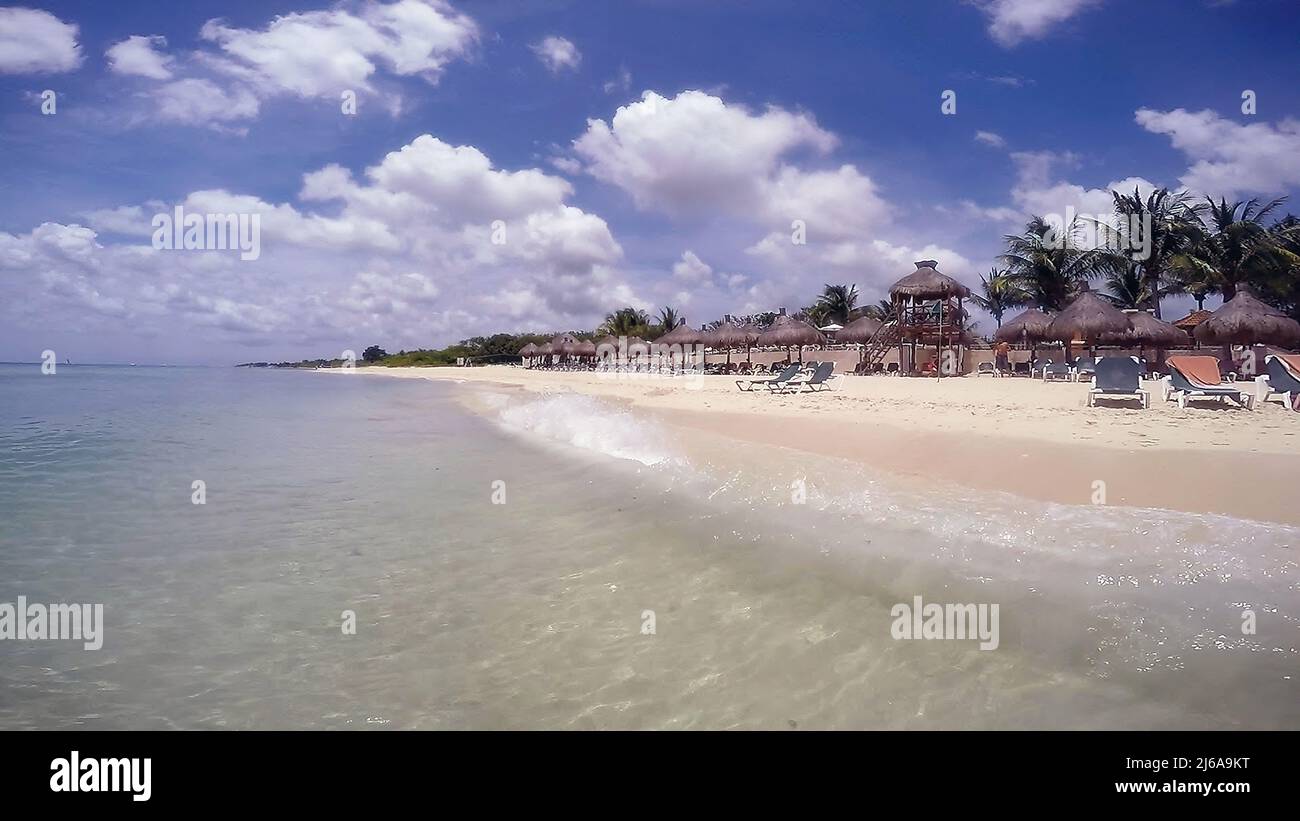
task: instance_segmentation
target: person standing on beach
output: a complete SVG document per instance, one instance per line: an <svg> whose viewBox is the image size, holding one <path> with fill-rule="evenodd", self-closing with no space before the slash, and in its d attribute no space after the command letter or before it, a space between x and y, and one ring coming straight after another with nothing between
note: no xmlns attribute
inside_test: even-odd
<svg viewBox="0 0 1300 821"><path fill-rule="evenodd" d="M1009 355L1010 347L1009 343L1003 341L998 343L995 349L995 376L1002 376L1004 372L1009 373Z"/></svg>

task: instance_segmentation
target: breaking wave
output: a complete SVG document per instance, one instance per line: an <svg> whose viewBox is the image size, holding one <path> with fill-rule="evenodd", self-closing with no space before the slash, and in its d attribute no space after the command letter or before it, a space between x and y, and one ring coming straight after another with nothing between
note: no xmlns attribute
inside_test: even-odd
<svg viewBox="0 0 1300 821"><path fill-rule="evenodd" d="M632 460L648 466L681 461L667 446L668 437L661 426L624 410L616 409L594 398L572 394L557 394L515 402L502 397L491 403L500 407L497 419L508 429L527 432L552 441L620 459Z"/></svg>

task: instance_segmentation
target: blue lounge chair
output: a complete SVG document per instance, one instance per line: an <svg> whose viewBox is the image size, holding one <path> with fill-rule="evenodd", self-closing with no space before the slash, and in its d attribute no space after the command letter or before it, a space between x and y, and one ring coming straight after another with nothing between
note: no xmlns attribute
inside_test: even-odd
<svg viewBox="0 0 1300 821"><path fill-rule="evenodd" d="M1293 372L1286 362L1276 355L1268 355L1265 359L1266 373L1257 379L1257 400L1263 402L1280 395L1284 404L1288 409L1292 407L1296 396L1300 394L1300 378Z"/></svg>
<svg viewBox="0 0 1300 821"><path fill-rule="evenodd" d="M828 380L833 376L834 362L825 362L820 364L806 380L792 379L774 388L774 392L788 393L786 392L800 393L806 388L811 392L817 392L829 390Z"/></svg>
<svg viewBox="0 0 1300 821"><path fill-rule="evenodd" d="M1094 406L1097 399L1138 398L1142 403L1143 409L1150 406L1150 394L1140 388L1141 366L1136 357L1102 357L1095 362L1095 373L1092 379L1092 386L1088 394L1088 406Z"/></svg>
<svg viewBox="0 0 1300 821"><path fill-rule="evenodd" d="M1082 381L1086 378L1090 380L1096 371L1096 361L1091 357L1080 357L1076 359L1074 370L1074 377L1075 381Z"/></svg>
<svg viewBox="0 0 1300 821"><path fill-rule="evenodd" d="M748 392L752 391L759 386L766 386L770 388L781 385L787 382L799 372L800 367L797 363L788 366L775 377L768 379L761 379L737 380L736 385L741 391Z"/></svg>
<svg viewBox="0 0 1300 821"><path fill-rule="evenodd" d="M1069 380L1072 376L1072 368L1066 363L1046 362L1041 368L1043 381L1050 379L1058 379Z"/></svg>

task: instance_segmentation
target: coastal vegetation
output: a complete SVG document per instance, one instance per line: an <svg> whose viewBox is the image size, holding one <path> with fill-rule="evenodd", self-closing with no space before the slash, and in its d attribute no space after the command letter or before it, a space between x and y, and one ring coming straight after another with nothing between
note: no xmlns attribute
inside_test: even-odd
<svg viewBox="0 0 1300 821"><path fill-rule="evenodd" d="M1300 217L1274 218L1285 200L1195 200L1184 192L1157 189L1148 194L1112 192L1114 218L1085 224L1078 218L1065 226L1042 216L1031 216L1020 233L1004 236L1004 251L981 281L970 301L991 316L999 328L1008 312L1030 306L1053 314L1067 307L1086 287L1119 308L1150 310L1159 318L1162 299L1176 295L1191 295L1200 309L1211 294L1230 300L1243 285L1291 317L1300 320ZM460 361L518 361L518 350L530 343L541 345L562 331L535 331L471 337L441 349L401 350L391 355L376 344L364 349L363 363L393 367L453 365ZM856 283L827 283L812 302L792 315L820 327L832 323L844 325L864 315L888 322L895 308L887 298L861 306ZM612 335L654 340L684 321L679 310L665 305L654 315L633 305L613 309L595 329L566 331L580 342ZM762 331L774 321L776 311L729 317L733 323ZM299 367L339 367L342 359L278 363L246 363L250 366ZM701 324L707 330L721 325L723 318Z"/></svg>

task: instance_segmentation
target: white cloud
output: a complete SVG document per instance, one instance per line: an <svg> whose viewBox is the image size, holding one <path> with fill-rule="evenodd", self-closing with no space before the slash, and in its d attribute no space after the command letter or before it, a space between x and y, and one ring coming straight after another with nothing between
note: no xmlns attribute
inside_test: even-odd
<svg viewBox="0 0 1300 821"><path fill-rule="evenodd" d="M993 132L980 130L975 133L974 138L976 141L993 148L1004 148L1006 145L1006 140L998 134Z"/></svg>
<svg viewBox="0 0 1300 821"><path fill-rule="evenodd" d="M973 0L976 4L989 18L988 32L1002 46L1013 46L1025 40L1041 38L1053 28L1086 10L1099 4L1101 0Z"/></svg>
<svg viewBox="0 0 1300 821"><path fill-rule="evenodd" d="M171 212L175 203L152 202L90 211L87 219L119 241L101 242L94 230L76 225L44 224L20 236L0 233L0 280L20 282L19 297L0 303L0 325L19 329L51 315L74 328L128 327L137 334L162 333L186 343L267 345L329 353L377 341L400 348L441 344L491 329L568 328L594 324L614 304L648 307L615 267L623 252L602 219L567 203L572 191L568 182L535 169L498 170L482 152L423 135L356 175L334 164L305 175L297 203L272 203L254 195L217 189L194 191L179 200L186 213L259 215L261 255L256 261L241 261L237 252L155 250L149 242L154 214ZM504 221L504 243L495 244L491 222Z"/></svg>
<svg viewBox="0 0 1300 821"><path fill-rule="evenodd" d="M557 36L549 36L531 46L532 50L549 71L556 73L564 69L576 69L581 61L581 55L576 46L566 38Z"/></svg>
<svg viewBox="0 0 1300 821"><path fill-rule="evenodd" d="M0 8L0 74L60 73L74 70L80 66L83 56L77 40L78 26L65 22L46 11L26 8Z"/></svg>
<svg viewBox="0 0 1300 821"><path fill-rule="evenodd" d="M1193 165L1179 178L1184 187L1198 194L1229 197L1241 194L1284 194L1300 184L1300 119L1285 119L1275 124L1265 122L1239 123L1223 118L1209 110L1193 112L1180 108L1165 112L1144 108L1136 111L1135 120L1147 131L1168 136L1174 147L1183 152Z"/></svg>
<svg viewBox="0 0 1300 821"><path fill-rule="evenodd" d="M148 36L134 35L109 47L105 52L112 72L120 74L146 77L157 80L168 80L173 76L172 67L173 59L158 49L166 47L166 38L159 36Z"/></svg>
<svg viewBox="0 0 1300 821"><path fill-rule="evenodd" d="M685 91L670 100L648 90L638 102L619 107L610 122L590 119L586 132L573 142L577 154L586 161L589 173L628 192L640 207L661 209L673 213L712 211L752 213L755 203L765 201L783 155L802 147L824 154L838 143L809 116L771 107L759 115L700 91Z"/></svg>
<svg viewBox="0 0 1300 821"><path fill-rule="evenodd" d="M253 118L257 115L260 105L258 98L245 88L237 86L228 91L207 79L188 78L170 82L151 91L148 96L156 103L158 118L163 121L187 125L220 125Z"/></svg>
<svg viewBox="0 0 1300 821"><path fill-rule="evenodd" d="M683 254L681 259L673 266L672 273L675 278L687 284L698 285L710 280L713 274L713 268L702 261L694 252L687 250Z"/></svg>
<svg viewBox="0 0 1300 821"><path fill-rule="evenodd" d="M389 3L360 0L327 10L299 12L278 16L262 28L236 28L219 19L208 20L200 29L200 37L212 45L193 51L183 63L159 51L164 38L133 36L110 47L107 52L113 72L144 77L166 83L140 97L153 103L153 117L161 121L243 133L236 123L257 117L263 101L281 95L338 101L346 91L374 97L395 117L403 108L403 98L392 82L382 82L384 77L419 77L434 85L450 62L468 58L479 38L478 24L443 0L399 0Z"/></svg>
<svg viewBox="0 0 1300 821"><path fill-rule="evenodd" d="M1017 180L1011 191L1013 201L1027 219L1030 215L1044 216L1049 214L1064 215L1071 207L1076 213L1105 218L1113 213L1113 197L1111 192L1130 193L1136 188L1144 196L1160 186L1142 177L1130 177L1112 181L1101 187L1090 188L1062 179L1053 172L1057 166L1075 167L1079 158L1068 152L1061 154L1046 151L1036 152L1018 152L1011 155L1018 167Z"/></svg>
<svg viewBox="0 0 1300 821"><path fill-rule="evenodd" d="M620 67L619 74L614 78L605 82L602 87L606 94L619 94L626 93L630 90L632 83L632 77L630 71L625 67Z"/></svg>
<svg viewBox="0 0 1300 821"><path fill-rule="evenodd" d="M574 143L575 153L585 161L589 173L626 191L641 209L664 212L687 224L711 226L696 239L712 257L744 250L747 274L717 274L691 250L674 267L673 288L685 283L693 304L719 304L723 310L736 310L735 299L744 301L744 310L757 310L804 299L832 277L840 281L855 281L874 289L881 277L899 278L907 271L880 268L881 250L905 254L916 245L900 241L893 217L895 210L868 175L852 164L818 168L822 157L837 147L838 137L821 128L811 116L771 106L759 113L699 91L686 91L671 99L647 91L639 101L619 108L610 122L595 119ZM961 264L965 257L945 249L926 250L927 255ZM794 240L796 220L804 230L805 244Z"/></svg>
<svg viewBox="0 0 1300 821"><path fill-rule="evenodd" d="M202 26L199 36L218 45L226 59L211 63L258 86L308 97L337 97L345 90L372 91L369 81L380 64L399 76L419 75L435 83L448 62L465 56L479 37L475 22L440 0L402 0L389 4L366 2L354 11L341 7L325 11L293 13L277 17L263 29L234 28L212 19Z"/></svg>

